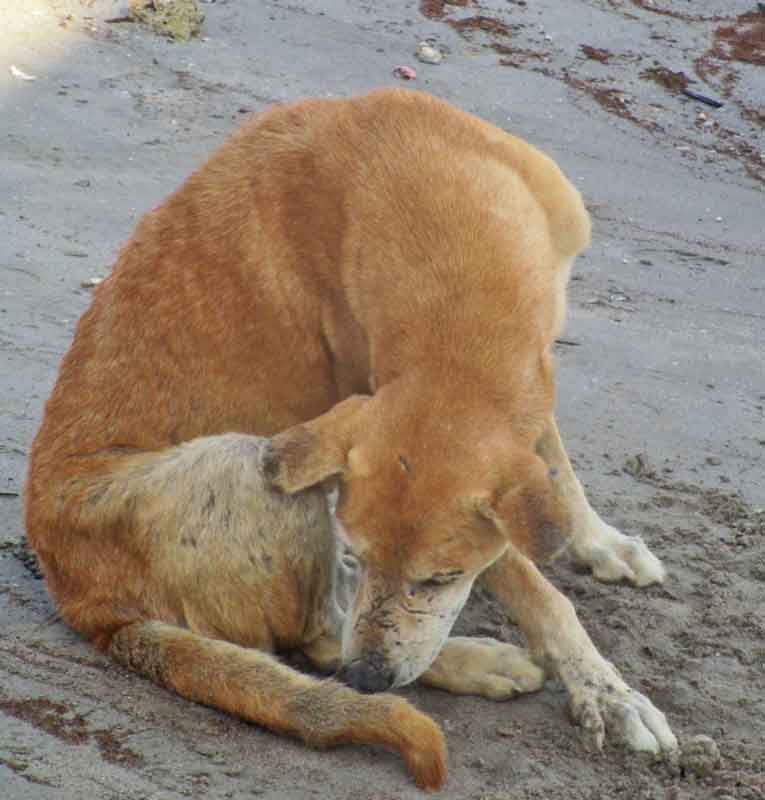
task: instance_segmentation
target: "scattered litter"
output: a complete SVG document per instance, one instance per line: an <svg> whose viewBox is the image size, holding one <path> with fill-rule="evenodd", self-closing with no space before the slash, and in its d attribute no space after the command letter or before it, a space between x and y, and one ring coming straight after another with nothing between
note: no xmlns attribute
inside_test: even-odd
<svg viewBox="0 0 765 800"><path fill-rule="evenodd" d="M398 65L393 70L393 74L398 77L404 80L412 80L416 79L417 75L416 71L412 68L404 65Z"/></svg>
<svg viewBox="0 0 765 800"><path fill-rule="evenodd" d="M37 77L24 72L14 65L10 65L10 72L13 77L20 80L29 81L33 81L37 79Z"/></svg>
<svg viewBox="0 0 765 800"><path fill-rule="evenodd" d="M93 288L101 283L105 278L94 276L81 281L80 286L82 288Z"/></svg>
<svg viewBox="0 0 765 800"><path fill-rule="evenodd" d="M580 346L581 342L569 339L558 338L554 342L559 345L572 346Z"/></svg>
<svg viewBox="0 0 765 800"><path fill-rule="evenodd" d="M419 43L414 54L420 62L437 65L441 63L443 59L442 51L425 41Z"/></svg>
<svg viewBox="0 0 765 800"><path fill-rule="evenodd" d="M722 102L691 90L685 88L681 90L685 96L698 101L715 108L720 108L724 105Z"/></svg>
<svg viewBox="0 0 765 800"><path fill-rule="evenodd" d="M91 186L91 181L88 179L81 179L74 182L74 185L79 187L82 188L87 188Z"/></svg>
<svg viewBox="0 0 765 800"><path fill-rule="evenodd" d="M600 306L620 311L634 312L637 311L636 306L632 305L632 298L626 295L617 293L609 293L608 298L596 297L584 301L584 305L595 306Z"/></svg>

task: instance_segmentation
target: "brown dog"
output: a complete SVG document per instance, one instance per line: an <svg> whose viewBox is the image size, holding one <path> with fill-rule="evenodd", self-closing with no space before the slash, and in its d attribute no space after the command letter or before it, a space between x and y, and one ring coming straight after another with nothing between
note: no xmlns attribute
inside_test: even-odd
<svg viewBox="0 0 765 800"><path fill-rule="evenodd" d="M439 727L399 697L373 693L421 679L451 691L502 698L541 687L546 669L563 680L588 743L600 748L606 735L638 750L671 750L677 744L662 714L629 686L597 652L569 604L532 565L566 546L600 578L645 584L663 579L661 564L638 539L627 538L600 520L587 501L566 457L553 418L552 344L563 323L566 279L574 256L589 242L589 219L578 194L546 156L502 131L424 94L387 90L348 101L310 101L271 109L248 124L156 210L145 216L78 326L32 449L26 503L27 531L63 619L121 662L188 697L315 744L377 743L400 752L419 786L437 789L445 779L445 750ZM531 652L490 640L446 639L453 622L478 576L522 627ZM299 648L322 669L337 669L350 687L296 673L270 653ZM338 488L336 509L328 508L323 491Z"/></svg>

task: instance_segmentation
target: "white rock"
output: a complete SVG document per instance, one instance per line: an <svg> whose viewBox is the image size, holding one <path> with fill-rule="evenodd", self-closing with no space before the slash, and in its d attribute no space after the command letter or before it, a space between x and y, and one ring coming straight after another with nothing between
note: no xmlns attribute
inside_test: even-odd
<svg viewBox="0 0 765 800"><path fill-rule="evenodd" d="M418 44L415 53L417 59L424 63L433 64L440 64L443 59L443 55L441 51L427 42L423 41Z"/></svg>

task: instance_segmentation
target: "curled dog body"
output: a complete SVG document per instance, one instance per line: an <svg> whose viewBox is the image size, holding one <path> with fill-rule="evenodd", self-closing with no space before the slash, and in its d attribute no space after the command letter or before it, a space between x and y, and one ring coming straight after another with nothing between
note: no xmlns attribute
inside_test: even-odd
<svg viewBox="0 0 765 800"><path fill-rule="evenodd" d="M417 679L449 691L502 699L540 688L548 672L562 679L589 744L599 748L607 738L659 754L677 744L662 714L627 684L593 646L569 603L535 568L565 547L599 578L645 585L663 580L663 567L643 543L605 524L590 506L569 462L555 423L552 345L563 324L566 284L573 259L589 242L590 221L579 194L551 160L524 141L426 94L383 90L348 100L309 100L268 110L243 127L158 208L144 216L76 327L30 453L25 506L26 532L63 620L121 663L184 696L317 746L353 743L377 745L400 754L418 786L437 790L446 780L446 743L436 722L387 690ZM502 602L528 639L528 650L491 640L448 637L474 581L480 581ZM299 649L321 670L335 672L349 684L300 674L277 657ZM338 494L333 513L324 494L334 486Z"/></svg>

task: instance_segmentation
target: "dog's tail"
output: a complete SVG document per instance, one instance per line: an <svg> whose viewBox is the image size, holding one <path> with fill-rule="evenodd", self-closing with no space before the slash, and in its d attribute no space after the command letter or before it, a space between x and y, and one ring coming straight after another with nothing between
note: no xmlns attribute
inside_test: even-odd
<svg viewBox="0 0 765 800"><path fill-rule="evenodd" d="M160 622L151 621L127 624L115 633L108 648L110 653L118 662L196 702L224 710L277 732L292 735L314 746L330 746L343 743L374 744L400 753L416 783L424 790L440 789L446 777L446 753L443 735L434 722L403 699L389 694L363 695L331 679L319 679L297 672L267 653L204 637L184 629Z"/></svg>

